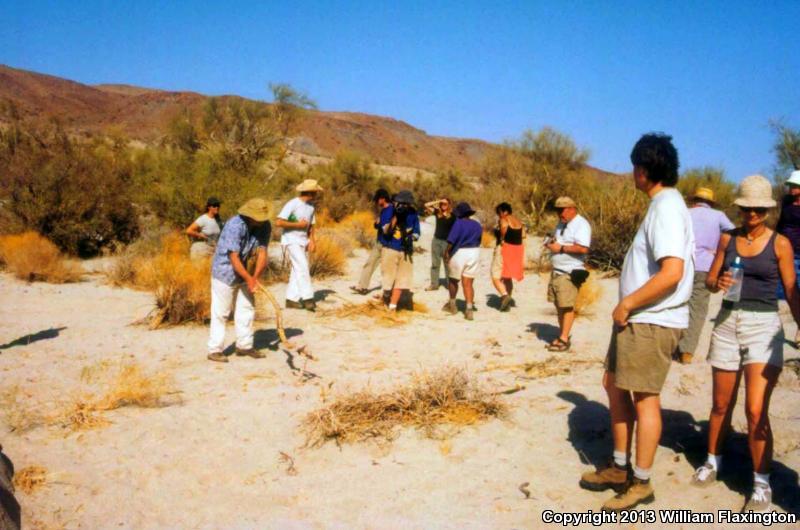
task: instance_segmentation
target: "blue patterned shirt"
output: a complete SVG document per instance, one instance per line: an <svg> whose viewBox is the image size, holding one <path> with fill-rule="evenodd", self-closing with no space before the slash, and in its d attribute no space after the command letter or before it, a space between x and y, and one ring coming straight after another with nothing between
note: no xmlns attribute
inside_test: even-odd
<svg viewBox="0 0 800 530"><path fill-rule="evenodd" d="M230 252L237 252L243 264L258 247L267 247L271 232L271 226L269 222L258 228L251 230L241 216L237 215L226 222L219 236L212 263L212 277L223 282L229 286L244 281L234 270L230 258Z"/></svg>

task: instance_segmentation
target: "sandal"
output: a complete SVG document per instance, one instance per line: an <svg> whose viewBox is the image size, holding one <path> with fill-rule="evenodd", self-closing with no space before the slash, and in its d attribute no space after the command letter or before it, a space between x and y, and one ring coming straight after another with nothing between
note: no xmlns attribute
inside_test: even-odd
<svg viewBox="0 0 800 530"><path fill-rule="evenodd" d="M351 286L350 288L352 292L356 293L354 294L364 295L368 294L370 290L366 288L360 288L356 286Z"/></svg>
<svg viewBox="0 0 800 530"><path fill-rule="evenodd" d="M571 340L563 341L560 337L555 339L551 343L547 345L546 350L553 352L565 352L569 350L571 346Z"/></svg>

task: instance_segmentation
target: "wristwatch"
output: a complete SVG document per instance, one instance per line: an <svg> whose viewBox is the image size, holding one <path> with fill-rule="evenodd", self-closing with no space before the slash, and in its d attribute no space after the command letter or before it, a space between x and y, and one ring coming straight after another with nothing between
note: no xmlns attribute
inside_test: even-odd
<svg viewBox="0 0 800 530"><path fill-rule="evenodd" d="M564 246L563 243L560 247L559 252L559 254L563 254L564 252Z"/></svg>

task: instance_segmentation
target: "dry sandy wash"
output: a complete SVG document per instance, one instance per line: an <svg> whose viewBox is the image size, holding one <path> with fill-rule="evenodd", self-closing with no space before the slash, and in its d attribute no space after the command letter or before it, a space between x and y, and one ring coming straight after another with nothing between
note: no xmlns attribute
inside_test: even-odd
<svg viewBox="0 0 800 530"><path fill-rule="evenodd" d="M574 331L573 352L561 354L569 373L536 379L519 366L551 357L543 346L555 330L553 309L545 302L546 276L529 275L514 294L518 305L507 314L487 306L490 250L485 249L477 289L478 311L473 322L439 312L446 291L425 292L430 254L415 256L416 298L431 310L401 327L384 328L362 318L341 321L300 311L285 312L286 325L294 342L308 345L318 360L308 362L303 378L303 360L275 347L264 360L235 357L226 365L206 361L207 328L194 325L154 331L130 323L145 316L153 305L150 294L108 287L99 273L73 285L26 284L0 274L0 289L5 299L0 312L0 374L4 403L46 415L73 401L97 366L135 360L147 373L171 376L178 393L169 396L171 405L159 408L124 407L98 414L109 423L93 429L74 431L50 424L19 432L0 421L0 441L17 467L42 466L47 472L47 483L29 493L18 491L26 528L527 528L540 527L543 510L574 511L597 510L608 495L580 490L579 475L607 458L611 450L606 399L600 383L616 294L616 279L602 280L603 294L591 317L580 318ZM430 371L447 363L466 368L490 388L501 391L522 384L524 389L501 397L510 407L509 418L465 427L438 440L411 429L402 430L394 443L327 444L307 449L298 428L305 414L321 406L324 395L364 387L387 388L422 370ZM728 471L715 486L701 491L688 486L692 471L705 457L703 432L710 403L710 369L704 361L711 327L709 321L694 365L673 365L663 393L665 430L655 465L656 509L681 508L697 511L740 510L750 483L742 395L734 419L735 430L727 449ZM793 370L786 368L773 397L772 418L776 439L773 481L776 509L800 513L800 411L800 384ZM349 262L350 277L316 283L322 309L364 300L348 292L365 254L359 250ZM266 348L276 340L271 320L258 322L257 344ZM787 336L794 337L795 326L783 311ZM282 300L285 285L274 285L271 290ZM430 241L430 225L424 226L423 247ZM715 296L709 316L715 316L720 300ZM797 358L797 351L787 344L787 358ZM519 488L528 482L529 498Z"/></svg>

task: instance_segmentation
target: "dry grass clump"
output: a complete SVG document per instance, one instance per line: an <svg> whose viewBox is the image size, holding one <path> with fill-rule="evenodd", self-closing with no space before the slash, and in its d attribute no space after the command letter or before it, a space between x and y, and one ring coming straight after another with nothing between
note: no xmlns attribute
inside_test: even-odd
<svg viewBox="0 0 800 530"><path fill-rule="evenodd" d="M161 252L154 257L137 261L134 269L135 283L139 287L153 291L156 299L156 307L147 320L152 329L165 325L175 325L191 322L203 323L209 316L210 306L210 259L202 260L192 260L189 256L188 243L185 238L178 234L171 234L163 238Z"/></svg>
<svg viewBox="0 0 800 530"><path fill-rule="evenodd" d="M594 307L597 301L602 297L603 289L598 280L595 272L590 272L588 278L580 287L575 303L574 309L577 316L591 316L594 312Z"/></svg>
<svg viewBox="0 0 800 530"><path fill-rule="evenodd" d="M430 311L424 304L417 302L413 302L413 310L390 311L381 301L369 300L361 304L357 304L346 302L339 308L319 312L322 317L333 317L339 319L352 319L360 317L369 318L379 325L387 327L391 327L403 325L409 322L413 315L418 314L426 314Z"/></svg>
<svg viewBox="0 0 800 530"><path fill-rule="evenodd" d="M51 283L66 283L80 281L83 273L82 267L76 262L67 260L52 242L35 232L29 231L20 234L0 236L0 262L5 264L8 270L18 278L27 282L40 281Z"/></svg>
<svg viewBox="0 0 800 530"><path fill-rule="evenodd" d="M48 480L48 472L46 468L37 465L33 465L21 469L14 474L13 483L15 489L26 494L30 494L45 486Z"/></svg>
<svg viewBox="0 0 800 530"><path fill-rule="evenodd" d="M374 226L375 219L375 215L367 211L358 211L344 217L340 222L339 226L346 230L361 248L371 248L376 239L376 230Z"/></svg>
<svg viewBox="0 0 800 530"><path fill-rule="evenodd" d="M577 359L573 357L553 355L542 361L536 361L520 364L515 364L509 365L490 363L481 371L485 372L501 370L512 371L520 371L524 373L523 379L538 379L570 374L575 366L589 364L593 364L600 361Z"/></svg>
<svg viewBox="0 0 800 530"><path fill-rule="evenodd" d="M106 280L115 287L130 287L142 289L147 288L138 284L136 272L143 262L151 259L158 255L162 250L164 238L170 235L171 231L162 228L147 231L137 240L116 253L114 261L106 272Z"/></svg>
<svg viewBox="0 0 800 530"><path fill-rule="evenodd" d="M497 245L497 240L495 235L492 231L488 231L484 230L481 237L481 248L493 248Z"/></svg>
<svg viewBox="0 0 800 530"><path fill-rule="evenodd" d="M316 240L316 247L314 252L309 253L309 269L312 277L321 278L332 276L340 276L344 274L346 266L346 254L344 249L333 239L319 236Z"/></svg>
<svg viewBox="0 0 800 530"><path fill-rule="evenodd" d="M429 437L435 437L442 426L461 426L474 424L495 417L504 417L508 408L498 397L487 392L462 368L446 367L432 373L417 373L410 382L383 393L376 393L369 388L336 397L332 402L308 414L303 421L301 428L305 435L307 446L318 447L331 440L338 444L360 442L372 439L391 441L396 437L398 427L414 427L421 430Z"/></svg>

